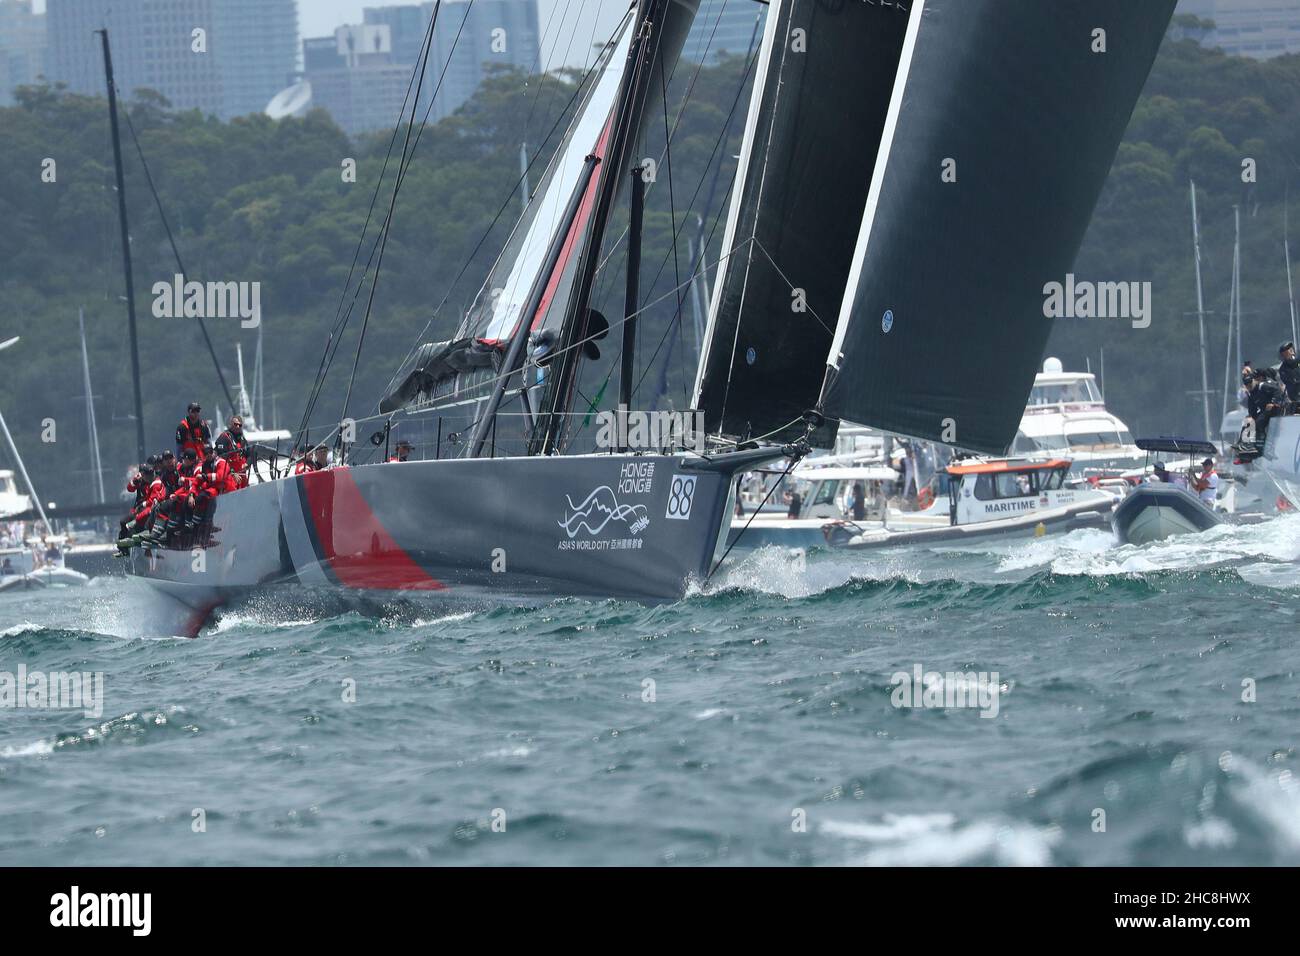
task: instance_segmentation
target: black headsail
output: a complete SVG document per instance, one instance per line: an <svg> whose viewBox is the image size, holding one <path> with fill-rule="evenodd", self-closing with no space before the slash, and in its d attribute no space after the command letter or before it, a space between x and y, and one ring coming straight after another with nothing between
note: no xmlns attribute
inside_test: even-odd
<svg viewBox="0 0 1300 956"><path fill-rule="evenodd" d="M834 0L776 0L770 6L732 201L696 389L696 406L704 410L706 430L736 437L767 436L779 441L804 435L801 415L816 403L822 385L824 359L832 339L908 23L906 4ZM823 445L835 437L833 425L814 437Z"/></svg>
<svg viewBox="0 0 1300 956"><path fill-rule="evenodd" d="M1121 138L1170 20L1176 0L912 0L908 33L830 356L824 407L826 414L891 431L998 454L1013 440L1052 323L1045 315L1046 286L1065 282Z"/></svg>

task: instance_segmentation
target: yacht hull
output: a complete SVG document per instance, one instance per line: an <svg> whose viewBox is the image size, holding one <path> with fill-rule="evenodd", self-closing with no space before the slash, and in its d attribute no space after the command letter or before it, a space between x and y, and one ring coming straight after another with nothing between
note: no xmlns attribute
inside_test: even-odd
<svg viewBox="0 0 1300 956"><path fill-rule="evenodd" d="M1270 424L1264 454L1255 462L1255 466L1263 470L1293 508L1300 508L1300 416L1286 416L1274 419Z"/></svg>
<svg viewBox="0 0 1300 956"><path fill-rule="evenodd" d="M738 467L752 467L754 452L711 461L680 456L627 455L444 460L342 467L255 485L217 498L209 533L182 548L136 549L127 569L176 601L186 631L195 633L214 608L259 589L289 582L344 591L413 594L440 599L503 599L570 596L658 602L680 599L691 582L708 575L731 491L731 476Z"/></svg>

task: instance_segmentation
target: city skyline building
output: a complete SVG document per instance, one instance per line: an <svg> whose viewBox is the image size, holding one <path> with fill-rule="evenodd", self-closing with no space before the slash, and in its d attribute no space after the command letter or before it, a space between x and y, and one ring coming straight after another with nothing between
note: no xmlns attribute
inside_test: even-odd
<svg viewBox="0 0 1300 956"><path fill-rule="evenodd" d="M14 87L36 83L45 72L45 60L47 45L45 16L34 12L31 0L0 0L0 106L12 104Z"/></svg>
<svg viewBox="0 0 1300 956"><path fill-rule="evenodd" d="M346 132L354 134L390 127L398 120L435 6L431 1L415 6L366 7L361 23L337 27L333 38L308 38L303 41L304 77L312 89L312 106L325 109ZM472 96L492 68L499 66L534 71L538 66L538 26L536 0L444 0L435 29L421 102L426 105L440 79L442 83L428 117L433 123L451 114Z"/></svg>
<svg viewBox="0 0 1300 956"><path fill-rule="evenodd" d="M110 5L100 0L46 0L47 79L65 84L74 92L100 96L104 90L103 63L96 31L106 26L110 34L117 85L125 98L142 88L154 89L179 109L197 109L226 119L262 110L273 95L290 82L298 67L297 0L116 0Z"/></svg>
<svg viewBox="0 0 1300 956"><path fill-rule="evenodd" d="M1197 34L1197 38L1204 46L1221 48L1225 53L1259 59L1300 52L1300 0L1180 0L1176 13L1196 16L1214 22L1214 28L1203 34Z"/></svg>

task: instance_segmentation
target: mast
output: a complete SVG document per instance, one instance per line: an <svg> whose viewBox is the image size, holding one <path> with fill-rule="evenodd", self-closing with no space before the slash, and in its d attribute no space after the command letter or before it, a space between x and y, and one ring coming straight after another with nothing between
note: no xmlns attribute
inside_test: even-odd
<svg viewBox="0 0 1300 956"><path fill-rule="evenodd" d="M1200 245L1196 190L1194 181L1190 181L1197 301L1197 311L1199 331L1203 416L1206 439L1212 440L1210 417L1207 361Z"/></svg>
<svg viewBox="0 0 1300 956"><path fill-rule="evenodd" d="M541 402L548 407L539 410L539 420L529 450L529 454L553 454L558 452L566 425L566 416L576 382L580 353L579 345L587 327L591 296L600 261L601 245L620 181L619 175L602 175L598 188L590 227L583 246L572 300L569 304L550 380ZM613 114L606 157L611 173L626 166L637 130L653 72L652 59L666 32L666 15L672 4L664 0L641 0L634 26L636 32L628 56L629 67L623 76L616 108Z"/></svg>
<svg viewBox="0 0 1300 956"><path fill-rule="evenodd" d="M1225 364L1223 406L1223 413L1225 417L1232 404L1231 396L1235 395L1236 391L1233 385L1232 368L1234 327L1238 320L1236 315L1237 299L1238 265L1237 260L1239 249L1234 245L1234 250L1229 299L1228 337L1225 350ZM1239 355L1237 368L1241 369Z"/></svg>
<svg viewBox="0 0 1300 956"><path fill-rule="evenodd" d="M529 168L527 142L520 144L521 195L521 215L526 214L530 198L530 187L528 179L528 172Z"/></svg>
<svg viewBox="0 0 1300 956"><path fill-rule="evenodd" d="M254 413L255 419L258 423L267 421L264 414L263 346L262 327L259 322L257 333L257 338L254 362L253 389L251 409Z"/></svg>
<svg viewBox="0 0 1300 956"><path fill-rule="evenodd" d="M523 364L524 351L531 332L531 326L551 276L562 253L592 177L600 161L594 154L585 158L583 172L566 208L564 216L565 226L554 233L548 248L544 267L538 272L510 341L492 393L478 419L466 452L466 457L480 457L492 428L504 394L510 381Z"/></svg>
<svg viewBox="0 0 1300 956"><path fill-rule="evenodd" d="M106 502L102 463L99 446L97 428L84 325L84 309L79 309L79 319L80 339L83 369L83 386L85 391L87 423L92 473L92 492L97 503L102 504Z"/></svg>
<svg viewBox="0 0 1300 956"><path fill-rule="evenodd" d="M637 314L639 310L641 252L645 188L643 164L638 163L631 171L631 206L628 237L628 260L626 270L625 308L622 337L619 403L624 411L630 408L632 401L636 336Z"/></svg>
<svg viewBox="0 0 1300 956"><path fill-rule="evenodd" d="M1242 321L1241 298L1241 257L1240 234L1240 206L1234 206L1235 231L1234 262L1235 279L1234 283L1235 293L1236 318L1235 333L1236 355L1236 367L1240 368L1242 364L1242 344L1241 339Z"/></svg>
<svg viewBox="0 0 1300 956"><path fill-rule="evenodd" d="M48 534L53 535L54 531L45 513L44 509L27 472L25 465L6 423L2 413L0 413L0 429L9 447L34 506L40 517ZM20 337L16 336L0 344L0 351L7 349L20 341Z"/></svg>
<svg viewBox="0 0 1300 956"><path fill-rule="evenodd" d="M1297 332L1296 308L1293 287L1291 264L1289 252L1289 190L1284 210L1284 249L1287 277L1292 339L1294 343L1300 336Z"/></svg>
<svg viewBox="0 0 1300 956"><path fill-rule="evenodd" d="M134 405L135 409L138 461L144 461L146 457L145 432L143 415L133 276L121 146L117 108L117 101L108 32L106 28L100 31L105 69L116 180L121 240L125 275L129 338L131 357Z"/></svg>

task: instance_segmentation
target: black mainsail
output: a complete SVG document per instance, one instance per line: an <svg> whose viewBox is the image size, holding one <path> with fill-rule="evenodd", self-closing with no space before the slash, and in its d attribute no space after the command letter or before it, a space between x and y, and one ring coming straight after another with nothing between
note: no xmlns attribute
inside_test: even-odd
<svg viewBox="0 0 1300 956"><path fill-rule="evenodd" d="M1003 453L1013 437L1052 321L1043 315L1043 286L1064 280L1174 8L1175 0L925 0L844 3L827 0L773 0L724 253L695 395L709 430L725 436L788 438L802 431L801 413L815 407L828 417L813 442L825 445L839 419L982 451Z"/></svg>
<svg viewBox="0 0 1300 956"><path fill-rule="evenodd" d="M908 33L828 365L825 414L895 432L1002 455L1014 437L1052 322L1044 316L1044 285L1065 280L1176 3L1169 0L913 0Z"/></svg>

